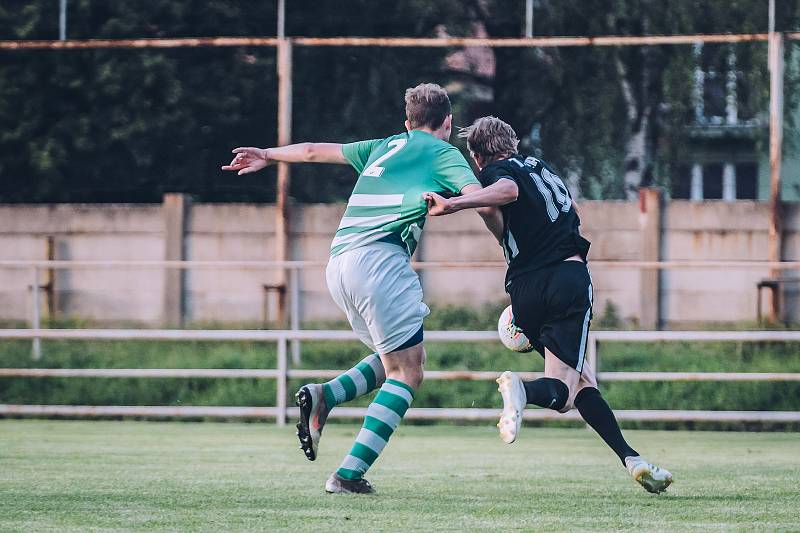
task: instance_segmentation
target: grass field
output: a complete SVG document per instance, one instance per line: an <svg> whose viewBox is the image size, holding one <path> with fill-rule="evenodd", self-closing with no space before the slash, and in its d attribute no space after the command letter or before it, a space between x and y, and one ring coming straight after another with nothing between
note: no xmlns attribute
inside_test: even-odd
<svg viewBox="0 0 800 533"><path fill-rule="evenodd" d="M518 444L503 445L491 427L401 427L368 477L379 493L371 496L325 496L323 483L349 446L357 428L352 425L331 425L326 430L319 460L309 464L296 447L293 431L263 424L0 420L0 531L174 530L350 531L511 530L643 529L650 530L730 529L797 530L800 518L797 483L800 472L800 435L793 433L740 433L628 431L631 444L674 473L676 482L665 495L655 496L640 490L594 434L584 429L524 429Z"/></svg>

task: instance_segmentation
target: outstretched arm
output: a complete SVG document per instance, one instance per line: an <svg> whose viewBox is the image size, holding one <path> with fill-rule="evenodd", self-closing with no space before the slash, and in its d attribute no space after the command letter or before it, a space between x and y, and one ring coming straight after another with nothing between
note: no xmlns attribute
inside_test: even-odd
<svg viewBox="0 0 800 533"><path fill-rule="evenodd" d="M483 189L469 190L465 187L461 196L446 199L434 192L423 193L423 198L428 202L428 213L432 216L439 216L454 213L461 210L471 208L498 207L512 202L516 200L519 192L517 184L512 179L500 179L495 183Z"/></svg>
<svg viewBox="0 0 800 533"><path fill-rule="evenodd" d="M275 148L265 148L243 147L235 148L232 152L236 154L230 164L222 166L222 170L235 171L240 175L258 171L275 162L309 162L343 164L349 164L342 152L342 145L337 143L299 143Z"/></svg>

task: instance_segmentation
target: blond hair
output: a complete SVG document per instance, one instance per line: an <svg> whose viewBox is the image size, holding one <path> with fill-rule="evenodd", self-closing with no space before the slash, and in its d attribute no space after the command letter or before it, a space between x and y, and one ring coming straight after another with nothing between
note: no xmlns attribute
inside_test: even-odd
<svg viewBox="0 0 800 533"><path fill-rule="evenodd" d="M451 114L451 105L446 91L440 85L429 83L424 83L412 88L408 88L405 93L405 106L406 116L412 129L425 127L434 130L438 129L443 123L446 117Z"/></svg>
<svg viewBox="0 0 800 533"><path fill-rule="evenodd" d="M486 116L477 119L472 125L460 129L458 136L467 139L468 149L474 154L486 158L493 158L515 154L519 141L512 127L500 119L493 116Z"/></svg>

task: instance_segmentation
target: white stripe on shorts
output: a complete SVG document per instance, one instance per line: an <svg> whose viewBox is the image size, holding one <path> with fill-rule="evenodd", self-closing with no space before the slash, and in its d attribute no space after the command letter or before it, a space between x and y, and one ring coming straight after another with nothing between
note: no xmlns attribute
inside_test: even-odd
<svg viewBox="0 0 800 533"><path fill-rule="evenodd" d="M367 207L400 206L403 202L404 194L352 194L348 201L348 206Z"/></svg>
<svg viewBox="0 0 800 533"><path fill-rule="evenodd" d="M577 371L581 373L584 362L588 332L589 321L591 315L593 296L591 283L590 282L588 289L589 307L586 312L583 324L578 362L576 366Z"/></svg>

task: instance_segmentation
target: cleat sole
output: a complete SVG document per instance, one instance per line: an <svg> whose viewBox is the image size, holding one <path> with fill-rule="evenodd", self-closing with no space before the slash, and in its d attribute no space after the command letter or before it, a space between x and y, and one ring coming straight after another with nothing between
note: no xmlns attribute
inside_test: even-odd
<svg viewBox="0 0 800 533"><path fill-rule="evenodd" d="M316 454L313 449L310 431L309 427L311 411L311 399L307 390L304 386L295 395L295 404L300 410L300 420L296 426L297 430L296 434L299 440L300 444L299 448L302 449L307 459L313 462L316 458Z"/></svg>

